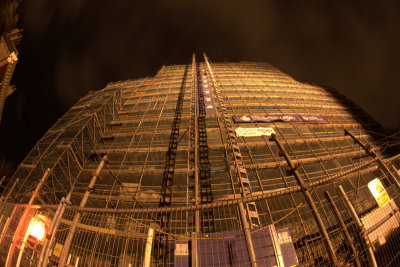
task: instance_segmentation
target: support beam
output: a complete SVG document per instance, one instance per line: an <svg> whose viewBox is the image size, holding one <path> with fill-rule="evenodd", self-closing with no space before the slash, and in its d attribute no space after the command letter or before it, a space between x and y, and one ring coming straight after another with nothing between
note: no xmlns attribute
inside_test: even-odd
<svg viewBox="0 0 400 267"><path fill-rule="evenodd" d="M284 264L283 256L279 242L279 239L276 230L275 226L273 224L268 227L271 238L273 245L274 252L275 254L275 258L277 263L277 267L282 267L286 266Z"/></svg>
<svg viewBox="0 0 400 267"><path fill-rule="evenodd" d="M150 227L149 226L148 233L145 248L145 252L144 256L143 267L150 267L151 265L151 259L152 249L154 237L154 232L155 232L154 228Z"/></svg>
<svg viewBox="0 0 400 267"><path fill-rule="evenodd" d="M10 216L8 217L7 218L1 233L0 238L0 243L1 245L5 236L8 231L9 223L10 225L11 217L12 219L16 211L17 207L18 206L14 206L13 209L13 210Z"/></svg>
<svg viewBox="0 0 400 267"><path fill-rule="evenodd" d="M301 138L285 139L284 142L286 144L304 144L308 142L310 143L331 142L350 140L351 138L343 136L336 136L334 137L309 137ZM106 146L108 148L97 148L96 151L98 153L105 153L106 151L115 152L164 152L168 151L168 147L165 144L164 146L154 147L138 147L133 149L119 148L114 148ZM110 133L102 137L102 139L110 139L118 137L132 137L135 135L140 134L145 135L150 134L148 135L154 134L148 130L147 132L135 133ZM264 141L258 142L249 142L249 143L238 140L238 146L242 148L251 147L249 148L260 147L267 147L268 143ZM212 143L207 145L212 150L224 149L224 145L219 143ZM221 129L215 128L206 128L207 133L211 132L217 132ZM157 132L157 134L166 134L171 131L166 130ZM184 151L188 149L182 146L180 149ZM368 137L368 135L361 135L361 137Z"/></svg>
<svg viewBox="0 0 400 267"><path fill-rule="evenodd" d="M241 221L243 226L243 230L245 235L246 245L248 252L251 264L252 267L257 267L258 265L256 258L254 247L251 236L250 229L246 216L245 211L243 204L244 203L238 203L239 212L241 219Z"/></svg>
<svg viewBox="0 0 400 267"><path fill-rule="evenodd" d="M3 176L0 181L0 187L4 187L3 188L6 186L2 186L2 184L4 181L6 177L7 176Z"/></svg>
<svg viewBox="0 0 400 267"><path fill-rule="evenodd" d="M78 223L81 215L81 212L77 212L74 217L71 227L66 238L59 262L59 267L64 267L72 240L73 237ZM90 194L105 163L107 159L107 156L103 156L88 186L82 199L79 207L83 208L85 206Z"/></svg>
<svg viewBox="0 0 400 267"><path fill-rule="evenodd" d="M367 253L369 265L371 267L377 267L376 259L375 258L370 242L368 238L365 234L365 229L363 224L362 223L349 199L342 186L338 187L340 193L344 200L347 208L357 225L360 233L367 247Z"/></svg>
<svg viewBox="0 0 400 267"><path fill-rule="evenodd" d="M198 107L198 102L197 98L198 90L197 69L195 57L195 54L193 54L192 65L192 75L193 77L191 107L191 120L190 139L189 143L190 151L189 153L193 153L192 158L193 156L192 162L193 161L192 171L194 175L194 193L195 205L200 204L199 187L199 181L198 158L198 117L197 113ZM194 211L195 226L194 233L192 233L192 267L198 267L197 234L200 233L200 213L199 209Z"/></svg>
<svg viewBox="0 0 400 267"><path fill-rule="evenodd" d="M139 123L150 122L158 120L158 118L159 117L153 117L150 115L147 117L139 119L135 118L132 115L132 118L126 117L128 118L119 118L118 120L114 120L110 122L110 125L115 125L132 123ZM359 127L359 123L348 121L349 122L337 123L327 123L324 125L331 127L341 127L346 126L355 127ZM276 125L280 128L289 128L285 122L275 122ZM160 118L159 119L161 121L169 121L173 120L173 117L167 115ZM190 119L190 117L185 113L182 114L182 119ZM372 126L376 124L370 123L366 123L365 126ZM269 114L273 115L277 113L272 112ZM314 126L311 124L307 124L311 127ZM208 115L212 117L216 115ZM323 114L321 113L321 115L325 115Z"/></svg>
<svg viewBox="0 0 400 267"><path fill-rule="evenodd" d="M359 259L359 254L349 233L345 223L341 215L328 191L325 191L325 196L330 205L334 215L341 226L342 227L345 238L348 244L351 249L352 253L354 256L354 260L357 267L361 266Z"/></svg>
<svg viewBox="0 0 400 267"><path fill-rule="evenodd" d="M206 209L224 207L236 204L240 202L245 203L256 201L264 200L269 198L292 193L299 192L302 190L300 186L294 186L287 188L275 189L262 192L256 192L251 195L252 196L242 197L238 194L234 194L230 195L226 198L215 199L214 203L206 203L184 207L181 206L177 207L151 208L133 209L120 209L88 208L75 208L73 209L85 212L95 212L99 211L113 213L121 213L125 212L132 213L160 213L182 211L184 210L189 211L193 211L197 209L203 210ZM360 164L357 166L346 171L333 175L322 180L310 183L310 187L319 186L333 181L337 182L352 177L358 176L358 173L369 173L377 169L376 166L360 171L354 175L354 172L358 171L375 162L374 158L373 160Z"/></svg>
<svg viewBox="0 0 400 267"><path fill-rule="evenodd" d="M271 140L275 141L280 151L282 156L284 157L288 164L297 182L301 188L303 194L312 212L314 218L318 227L320 233L323 238L323 241L327 251L330 261L333 266L339 266L333 246L331 242L327 231L320 216L319 212L312 198L309 190L310 186L310 183L304 181L298 171L296 167L292 161L289 155L277 137L273 134L271 137Z"/></svg>
<svg viewBox="0 0 400 267"><path fill-rule="evenodd" d="M339 158L350 157L361 157L367 155L363 152L355 151L345 152L332 154L321 156L310 157L297 160L292 160L294 164L305 164L317 162L322 161L327 161ZM283 167L288 165L285 160L275 161L274 162L272 158L270 162L266 162L251 164L246 164L246 169L254 170L263 169L267 169ZM118 172L123 173L123 172L135 174L134 173L142 174L140 173L157 174L162 174L163 170L160 168L157 169L155 168L144 170L141 168L134 168L130 169L118 169ZM175 173L187 173L187 168L175 168ZM213 168L210 172L219 172L223 173L227 170L220 168ZM83 169L84 172L88 172L92 173L94 169ZM108 152L105 150L98 150L97 153ZM235 170L236 166L230 166L231 170ZM135 152L137 151L131 150L127 150L124 152ZM109 153L113 151L108 151Z"/></svg>
<svg viewBox="0 0 400 267"><path fill-rule="evenodd" d="M40 267L46 267L48 263L48 259L50 255L51 249L55 239L55 235L65 210L66 205L69 203L71 196L71 191L67 196L66 198L63 197L60 202L49 228L49 231L46 237L39 259L37 266Z"/></svg>

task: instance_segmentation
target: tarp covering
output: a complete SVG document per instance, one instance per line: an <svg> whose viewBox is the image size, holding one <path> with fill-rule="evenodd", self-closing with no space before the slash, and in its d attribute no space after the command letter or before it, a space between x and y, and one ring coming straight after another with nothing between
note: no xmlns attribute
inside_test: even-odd
<svg viewBox="0 0 400 267"><path fill-rule="evenodd" d="M237 136L243 136L247 137L260 136L264 135L266 136L270 136L273 134L275 134L275 131L271 128L257 127L251 128L247 128L239 127L235 129Z"/></svg>
<svg viewBox="0 0 400 267"><path fill-rule="evenodd" d="M211 239L198 239L198 261L200 266L251 266L243 230L236 230L238 231L219 232L221 233L200 234L199 237L203 238L207 237ZM257 228L250 230L257 261L260 266L276 266L277 263L274 246L269 227L268 227L261 230ZM289 266L298 265L298 262L294 246L288 228L284 228L276 231L281 249L283 261L285 266Z"/></svg>
<svg viewBox="0 0 400 267"><path fill-rule="evenodd" d="M326 123L328 122L326 118L324 116L320 115L301 115L291 114L271 115L266 115L252 114L248 115L233 115L232 117L235 123L243 123L266 122L264 123L273 122L315 122Z"/></svg>

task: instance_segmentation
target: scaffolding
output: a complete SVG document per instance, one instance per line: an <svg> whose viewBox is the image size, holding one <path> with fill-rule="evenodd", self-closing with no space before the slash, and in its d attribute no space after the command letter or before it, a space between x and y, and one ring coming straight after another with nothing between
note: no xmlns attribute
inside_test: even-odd
<svg viewBox="0 0 400 267"><path fill-rule="evenodd" d="M6 266L302 266L337 266L345 264L359 266L394 266L400 263L399 251L400 157L388 157L373 133L380 127L357 107L337 93L318 86L298 82L267 63L212 63L204 54L204 62L197 62L194 55L188 65L164 66L154 77L110 83L103 90L88 93L49 129L28 155L5 187L0 199L0 263ZM44 228L42 236L33 232L40 224ZM379 196L370 186L380 187Z"/></svg>

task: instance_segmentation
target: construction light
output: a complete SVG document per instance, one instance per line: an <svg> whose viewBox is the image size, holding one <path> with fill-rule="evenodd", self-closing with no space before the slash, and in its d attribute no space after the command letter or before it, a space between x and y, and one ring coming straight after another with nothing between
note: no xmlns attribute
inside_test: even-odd
<svg viewBox="0 0 400 267"><path fill-rule="evenodd" d="M43 222L41 221L34 221L32 225L32 227L30 232L30 236L36 237L39 241L42 241L45 234L45 226Z"/></svg>
<svg viewBox="0 0 400 267"><path fill-rule="evenodd" d="M30 225L28 229L30 229L29 235L36 238L37 240L42 241L43 241L45 235L46 229L46 224L47 218L42 215L38 215L33 218L32 219Z"/></svg>

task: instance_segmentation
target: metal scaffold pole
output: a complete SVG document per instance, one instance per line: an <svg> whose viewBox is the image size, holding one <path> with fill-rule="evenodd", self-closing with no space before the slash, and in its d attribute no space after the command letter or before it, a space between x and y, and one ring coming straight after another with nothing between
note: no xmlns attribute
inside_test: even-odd
<svg viewBox="0 0 400 267"><path fill-rule="evenodd" d="M250 228L245 214L245 210L243 206L243 203L238 203L239 211L242 223L243 224L243 228L245 235L246 244L249 255L250 260L251 264L252 267L256 267L258 266L254 249L254 247L250 231Z"/></svg>
<svg viewBox="0 0 400 267"><path fill-rule="evenodd" d="M328 191L325 191L325 196L331 206L333 212L337 220L341 226L343 230L346 240L349 245L354 256L355 263L357 267L361 265L359 259L359 254L349 233L345 223L336 205Z"/></svg>
<svg viewBox="0 0 400 267"><path fill-rule="evenodd" d="M275 134L271 134L271 140L275 142L280 150L281 154L287 162L297 182L301 188L306 201L310 208L312 212L314 218L316 222L320 233L324 243L332 265L335 266L339 266L333 246L330 239L327 231L323 223L322 219L309 191L310 184L304 181L301 176L297 170L285 148L283 146L278 138Z"/></svg>
<svg viewBox="0 0 400 267"><path fill-rule="evenodd" d="M150 267L151 265L151 257L153 244L155 228L157 228L157 225L153 223L151 226L153 227L149 227L148 232L145 248L145 252L144 256L143 267Z"/></svg>
<svg viewBox="0 0 400 267"><path fill-rule="evenodd" d="M69 231L64 244L59 263L58 267L63 267L65 264L71 243L78 223L81 216L81 212L77 212L74 217ZM85 207L86 204L90 194L102 169L104 165L107 160L107 156L103 156L94 174L93 175L91 180L84 194L79 207L81 208Z"/></svg>
<svg viewBox="0 0 400 267"><path fill-rule="evenodd" d="M192 62L192 82L191 105L191 109L189 129L189 164L188 166L189 170L188 174L194 178L193 185L194 183L194 200L196 206L200 203L199 196L199 186L198 161L198 151L197 147L198 143L198 133L197 98L197 72L195 55L193 53ZM194 212L194 231L192 234L192 238L191 242L192 246L192 266L197 267L198 263L197 239L197 235L200 231L200 212L198 208ZM189 180L187 185L191 184Z"/></svg>
<svg viewBox="0 0 400 267"><path fill-rule="evenodd" d="M66 206L69 202L71 197L71 191L67 196L62 198L53 218L53 219L49 228L49 233L48 233L42 249L41 253L39 257L38 267L44 266L45 267L48 263L48 259L50 255L51 249L55 239L55 233L57 230L60 223L65 210Z"/></svg>
<svg viewBox="0 0 400 267"><path fill-rule="evenodd" d="M372 267L377 267L377 263L375 258L374 253L369 240L367 236L365 235L365 231L364 226L349 199L342 186L339 186L339 191L343 198L345 202L347 208L356 223L360 233L366 244L367 248L367 253L369 265Z"/></svg>

